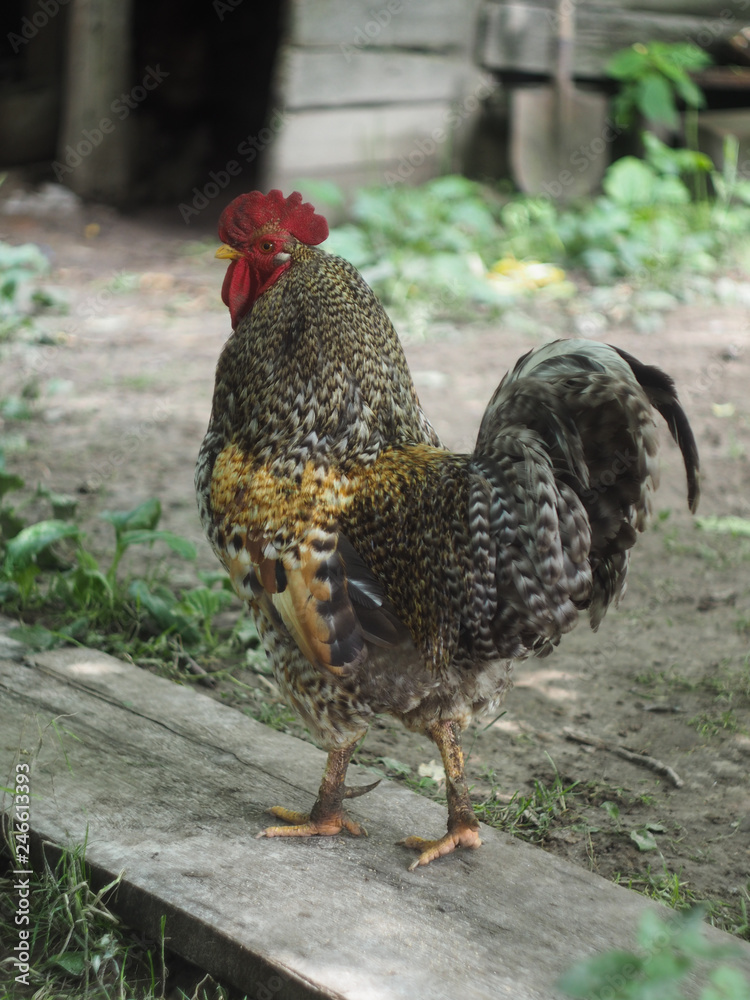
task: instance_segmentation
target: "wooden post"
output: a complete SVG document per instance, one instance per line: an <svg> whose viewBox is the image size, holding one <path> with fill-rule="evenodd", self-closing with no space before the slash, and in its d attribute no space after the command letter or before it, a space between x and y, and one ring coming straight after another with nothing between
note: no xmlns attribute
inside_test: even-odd
<svg viewBox="0 0 750 1000"><path fill-rule="evenodd" d="M56 161L52 164L56 178L83 197L116 204L124 202L128 194L130 175L130 109L120 101L121 95L130 94L134 82L131 78L131 18L132 0L73 0L70 11L64 107Z"/></svg>

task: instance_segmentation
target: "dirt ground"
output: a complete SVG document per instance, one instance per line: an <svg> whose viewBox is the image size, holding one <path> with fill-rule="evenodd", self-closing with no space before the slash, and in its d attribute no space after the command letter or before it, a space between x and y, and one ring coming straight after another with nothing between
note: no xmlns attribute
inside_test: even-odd
<svg viewBox="0 0 750 1000"><path fill-rule="evenodd" d="M737 915L750 887L750 798L746 776L750 762L750 540L698 530L687 511L681 457L664 432L662 485L655 502L656 523L636 545L627 595L594 636L582 623L550 658L522 663L504 715L487 728L467 736L468 768L478 803L491 794L531 793L535 779L550 786L557 772L565 786L578 782L547 838L546 847L605 876L651 874L668 891L665 871L677 874L684 894L724 901ZM215 568L215 560L201 535L193 494L193 466L209 415L214 365L229 330L228 314L218 298L225 265L212 259L213 235L153 218L125 219L95 207L50 220L23 215L0 217L0 240L39 243L53 264L48 286L69 302L69 312L39 318L49 344L19 340L2 345L0 401L34 383L40 391L32 421L7 420L3 429L7 466L28 481L79 497L79 511L93 548L109 545L109 526L95 518L104 509L126 509L152 496L162 500L162 526L197 543L199 568ZM673 374L697 436L703 471L700 515L750 515L750 317L742 307L699 302L667 313L662 330L647 335L611 322L598 336ZM506 323L443 324L435 339L407 342L407 353L423 405L446 443L456 449L470 449L484 407L501 375L526 349L555 335L572 336L586 309L583 300L550 313ZM383 756L407 764L413 777L436 756L434 748L387 719L373 726L359 759L374 764ZM570 741L567 727L650 756L672 767L682 784L604 749ZM650 827L656 848L641 853L629 833ZM176 564L174 580L194 580L194 568Z"/></svg>

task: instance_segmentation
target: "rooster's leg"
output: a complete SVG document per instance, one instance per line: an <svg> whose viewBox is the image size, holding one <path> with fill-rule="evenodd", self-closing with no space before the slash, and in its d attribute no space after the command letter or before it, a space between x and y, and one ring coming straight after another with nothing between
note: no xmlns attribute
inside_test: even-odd
<svg viewBox="0 0 750 1000"><path fill-rule="evenodd" d="M446 787L448 806L448 833L436 841L413 836L401 842L405 846L421 851L419 857L408 867L413 870L455 850L458 846L476 848L480 846L479 825L474 813L464 775L464 758L460 743L460 730L456 723L449 721L441 721L431 725L426 732L440 749L446 775Z"/></svg>
<svg viewBox="0 0 750 1000"><path fill-rule="evenodd" d="M322 782L315 802L309 815L277 806L270 808L269 812L290 825L269 827L259 833L257 837L304 837L316 835L328 836L338 834L343 829L356 836L366 834L365 828L347 816L342 807L343 799L357 797L373 789L379 782L349 789L345 784L345 777L350 758L358 740L341 749L329 752Z"/></svg>

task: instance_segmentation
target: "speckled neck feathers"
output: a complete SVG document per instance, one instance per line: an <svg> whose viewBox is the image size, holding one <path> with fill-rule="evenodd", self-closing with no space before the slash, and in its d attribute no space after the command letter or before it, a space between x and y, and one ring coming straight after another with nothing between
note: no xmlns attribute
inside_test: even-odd
<svg viewBox="0 0 750 1000"><path fill-rule="evenodd" d="M419 405L398 337L376 297L350 264L316 249L297 244L288 271L259 298L226 345L217 368L217 389L210 428L226 440L238 439L247 455L282 476L300 475L307 461L326 469L332 463L344 472L354 463L367 466L389 445L410 442L439 443Z"/></svg>

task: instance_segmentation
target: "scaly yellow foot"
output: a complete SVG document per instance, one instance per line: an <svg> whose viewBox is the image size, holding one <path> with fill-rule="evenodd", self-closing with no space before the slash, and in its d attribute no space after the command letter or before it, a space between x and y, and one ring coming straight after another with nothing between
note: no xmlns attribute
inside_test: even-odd
<svg viewBox="0 0 750 1000"><path fill-rule="evenodd" d="M418 858L408 867L412 872L416 867L426 865L437 858L451 853L458 847L475 849L482 845L478 830L475 826L467 824L458 824L439 840L430 840L415 836L409 837L399 843L409 848L418 850L421 852Z"/></svg>
<svg viewBox="0 0 750 1000"><path fill-rule="evenodd" d="M368 835L364 827L353 820L342 811L334 814L314 819L308 814L290 810L277 806L269 808L267 812L290 824L289 826L275 826L266 828L258 833L256 839L264 837L289 837L330 836L338 834L343 829L355 836Z"/></svg>

